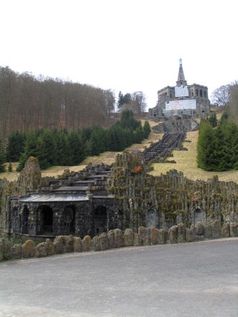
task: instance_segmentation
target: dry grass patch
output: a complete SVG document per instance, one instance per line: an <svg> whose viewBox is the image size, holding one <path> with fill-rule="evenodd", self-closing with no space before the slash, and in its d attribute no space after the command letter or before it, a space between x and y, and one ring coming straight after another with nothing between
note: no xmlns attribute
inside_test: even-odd
<svg viewBox="0 0 238 317"><path fill-rule="evenodd" d="M174 151L171 160L175 160L177 163L155 163L152 165L154 169L150 174L156 176L160 175L161 173L165 173L172 169L175 169L184 173L184 175L190 179L195 180L199 179L204 180L211 178L216 175L218 175L220 181L233 181L238 183L238 171L233 171L235 170L230 171L220 172L208 172L201 169L197 167L196 157L197 155L197 151L198 131L194 131L189 133L188 131L186 140L192 141L190 142L184 142L184 146L189 150L187 151Z"/></svg>

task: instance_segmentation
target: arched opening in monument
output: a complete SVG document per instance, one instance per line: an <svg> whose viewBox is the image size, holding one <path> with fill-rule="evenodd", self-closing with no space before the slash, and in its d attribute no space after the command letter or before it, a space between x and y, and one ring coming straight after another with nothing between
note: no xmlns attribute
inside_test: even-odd
<svg viewBox="0 0 238 317"><path fill-rule="evenodd" d="M66 234L75 233L75 206L71 205L69 205L64 208L63 217L64 227L64 231Z"/></svg>
<svg viewBox="0 0 238 317"><path fill-rule="evenodd" d="M108 228L107 220L108 220L107 214L107 210L105 206L99 206L94 209L93 217L94 221L94 234L99 234L103 232L106 232Z"/></svg>
<svg viewBox="0 0 238 317"><path fill-rule="evenodd" d="M23 207L22 218L21 224L22 228L22 233L24 234L28 234L29 230L29 216L30 212L27 206L25 206Z"/></svg>
<svg viewBox="0 0 238 317"><path fill-rule="evenodd" d="M53 209L46 205L44 205L40 207L40 232L43 234L52 233L53 231Z"/></svg>

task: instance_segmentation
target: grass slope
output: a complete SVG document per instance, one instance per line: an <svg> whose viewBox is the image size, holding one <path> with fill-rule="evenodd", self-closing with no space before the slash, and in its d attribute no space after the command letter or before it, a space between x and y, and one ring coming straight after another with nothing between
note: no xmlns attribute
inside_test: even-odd
<svg viewBox="0 0 238 317"><path fill-rule="evenodd" d="M218 175L220 181L233 181L238 183L238 171L233 171L235 170L230 171L220 172L208 172L201 169L197 167L196 157L197 155L197 151L198 131L194 131L192 132L188 132L186 139L192 142L184 142L184 146L189 150L187 151L173 151L173 157L168 160L175 160L177 163L155 163L152 165L154 169L150 174L156 176L163 174L172 169L175 169L184 173L184 175L190 179L195 180L197 179L206 180L213 177L214 175Z"/></svg>

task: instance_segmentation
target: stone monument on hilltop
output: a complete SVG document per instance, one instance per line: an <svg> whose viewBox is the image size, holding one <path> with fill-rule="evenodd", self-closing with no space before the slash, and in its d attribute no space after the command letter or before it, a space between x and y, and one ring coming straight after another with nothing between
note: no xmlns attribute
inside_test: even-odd
<svg viewBox="0 0 238 317"><path fill-rule="evenodd" d="M149 116L152 118L159 118L175 116L184 116L182 115L204 117L209 113L210 109L210 102L208 98L208 88L205 86L197 84L188 85L183 70L182 59L180 59L178 78L176 82L176 86L167 86L158 91L158 98L157 105L153 108L149 108Z"/></svg>

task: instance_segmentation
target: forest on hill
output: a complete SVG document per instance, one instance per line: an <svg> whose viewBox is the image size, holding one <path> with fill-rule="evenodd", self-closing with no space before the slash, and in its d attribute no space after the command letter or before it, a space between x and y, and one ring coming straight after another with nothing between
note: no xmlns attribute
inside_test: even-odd
<svg viewBox="0 0 238 317"><path fill-rule="evenodd" d="M0 67L0 137L8 136L13 131L25 132L44 128L53 129L65 129L76 130L94 125L107 126L110 114L114 109L114 96L111 91L77 83L67 82L58 79L44 78L43 77L37 78L28 73L19 74L6 67Z"/></svg>
<svg viewBox="0 0 238 317"><path fill-rule="evenodd" d="M0 142L0 172L4 171L4 163L8 162L19 162L18 170L21 170L29 156L33 156L38 158L41 168L44 169L56 165L76 165L83 161L87 156L99 154L106 151L122 151L127 147L135 143L141 143L141 141L149 136L150 132L150 124L146 121L142 127L140 120L136 120L132 112L127 110L122 112L120 120L118 121L109 128L104 128L96 126L75 131L42 129L25 133L21 132L13 132L8 138L6 151ZM11 163L9 163L8 171L11 171Z"/></svg>

